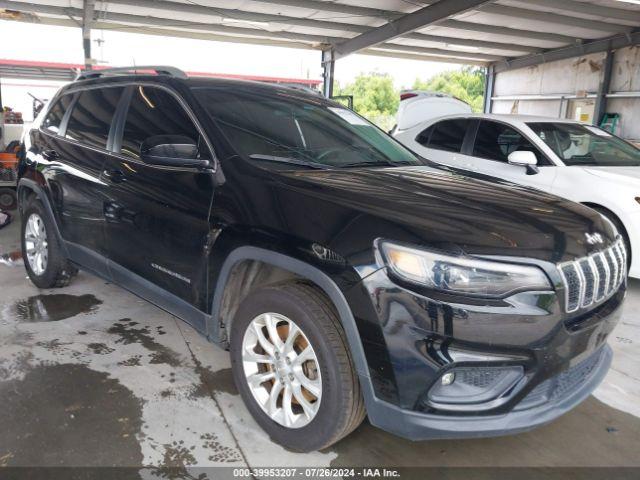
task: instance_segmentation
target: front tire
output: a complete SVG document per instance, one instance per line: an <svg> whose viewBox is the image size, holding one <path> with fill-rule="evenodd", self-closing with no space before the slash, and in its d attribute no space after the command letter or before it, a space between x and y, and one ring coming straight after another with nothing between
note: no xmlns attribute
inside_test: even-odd
<svg viewBox="0 0 640 480"><path fill-rule="evenodd" d="M365 409L358 379L353 366L343 328L331 303L318 289L303 283L292 282L258 289L244 299L235 316L231 329L231 358L234 380L247 407L260 426L279 444L296 451L308 452L328 447L353 431L364 419Z"/></svg>
<svg viewBox="0 0 640 480"><path fill-rule="evenodd" d="M77 273L77 269L69 263L63 253L50 218L39 200L35 199L28 204L23 213L22 218L21 241L24 264L30 279L38 288L58 288L68 285L72 277Z"/></svg>

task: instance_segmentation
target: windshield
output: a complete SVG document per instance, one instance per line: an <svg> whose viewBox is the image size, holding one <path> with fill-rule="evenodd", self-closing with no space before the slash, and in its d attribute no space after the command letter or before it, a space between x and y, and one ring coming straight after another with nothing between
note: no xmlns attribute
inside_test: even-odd
<svg viewBox="0 0 640 480"><path fill-rule="evenodd" d="M599 128L585 125L561 123L542 122L526 124L569 166L640 166L640 149L609 133Z"/></svg>
<svg viewBox="0 0 640 480"><path fill-rule="evenodd" d="M201 103L237 150L247 158L273 168L342 168L376 166L422 165L426 163L373 125L350 110L328 101L321 97L317 98L293 91L261 88L248 88L244 90L235 86L195 88L195 93Z"/></svg>

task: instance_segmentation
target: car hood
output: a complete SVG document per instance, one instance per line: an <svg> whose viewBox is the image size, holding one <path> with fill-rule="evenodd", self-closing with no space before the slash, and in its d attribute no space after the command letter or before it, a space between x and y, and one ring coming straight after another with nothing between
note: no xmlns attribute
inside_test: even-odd
<svg viewBox="0 0 640 480"><path fill-rule="evenodd" d="M640 185L640 167L628 166L630 167L594 167L591 166L587 167L577 167L583 169L585 172L603 179L614 181L618 186L620 182L636 186ZM576 167L568 167L572 169Z"/></svg>
<svg viewBox="0 0 640 480"><path fill-rule="evenodd" d="M505 256L538 259L555 263L583 256L604 246L588 244L586 233L599 233L606 244L614 240L614 231L598 213L581 205L536 190L497 180L487 180L460 174L450 169L435 167L409 167L405 168L375 168L274 172L280 192L280 215L289 217L287 227L306 238L323 239L326 244L343 255L369 249L373 240L380 237L395 241L475 255Z"/></svg>

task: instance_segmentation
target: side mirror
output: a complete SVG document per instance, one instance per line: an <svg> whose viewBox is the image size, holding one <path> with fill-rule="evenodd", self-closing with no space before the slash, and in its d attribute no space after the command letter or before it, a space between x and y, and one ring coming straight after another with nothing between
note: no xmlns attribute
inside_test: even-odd
<svg viewBox="0 0 640 480"><path fill-rule="evenodd" d="M508 163L512 165L518 166L522 166L526 167L526 171L527 175L533 175L539 173L539 170L537 166L537 157L533 152L529 151L515 151L508 155Z"/></svg>
<svg viewBox="0 0 640 480"><path fill-rule="evenodd" d="M198 158L198 146L196 142L190 138L182 135L159 135L150 137L143 142L141 146L141 159L145 162L152 165L179 167L205 168L210 165L209 160Z"/></svg>

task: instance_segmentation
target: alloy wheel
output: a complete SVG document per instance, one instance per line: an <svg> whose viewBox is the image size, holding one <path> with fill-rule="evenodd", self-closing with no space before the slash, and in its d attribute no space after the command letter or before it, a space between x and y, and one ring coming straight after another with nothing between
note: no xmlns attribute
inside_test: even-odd
<svg viewBox="0 0 640 480"><path fill-rule="evenodd" d="M30 267L35 274L39 276L43 274L47 267L48 259L48 245L46 229L42 217L36 213L32 213L27 220L25 230L25 247L27 259Z"/></svg>
<svg viewBox="0 0 640 480"><path fill-rule="evenodd" d="M300 428L310 423L318 413L322 394L322 383L319 363L315 352L306 335L294 321L278 313L264 313L253 319L246 329L242 344L242 360L245 377L252 395L261 408L273 421L287 428Z"/></svg>

